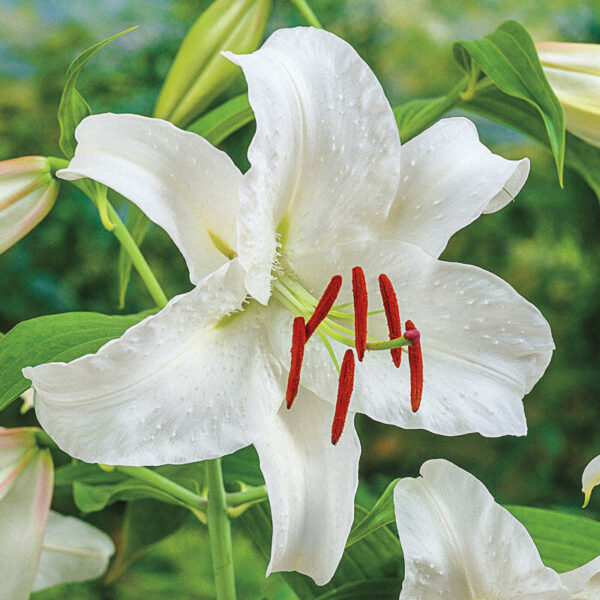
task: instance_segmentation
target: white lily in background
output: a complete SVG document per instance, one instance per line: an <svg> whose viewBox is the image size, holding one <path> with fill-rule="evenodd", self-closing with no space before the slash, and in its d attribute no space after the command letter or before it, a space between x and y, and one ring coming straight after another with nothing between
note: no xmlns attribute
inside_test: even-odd
<svg viewBox="0 0 600 600"><path fill-rule="evenodd" d="M545 42L535 44L545 73L564 110L567 129L590 144L600 147L600 44Z"/></svg>
<svg viewBox="0 0 600 600"><path fill-rule="evenodd" d="M400 596L400 600L428 600L439 597L464 600L598 600L600 564L600 556L577 569L560 575L543 564L534 542L525 527L503 507L496 503L486 487L475 477L446 460L437 459L428 461L421 466L421 478L405 478L397 484L394 493L396 519L405 562L405 575Z"/></svg>
<svg viewBox="0 0 600 600"><path fill-rule="evenodd" d="M342 555L353 517L360 448L352 417L358 410L382 422L449 435L477 432L487 436L526 433L522 399L543 373L554 349L548 325L537 310L500 279L478 268L436 260L452 234L484 213L501 209L520 190L528 173L529 161L507 161L480 145L474 124L461 118L443 120L401 148L394 116L377 79L351 46L331 33L309 27L276 31L257 53L229 57L243 68L258 128L249 150L251 169L243 176L228 157L200 137L159 120L139 116L106 114L88 117L77 127L77 154L60 176L67 179L92 178L122 193L167 231L186 259L194 289L171 300L166 307L92 354L68 363L54 363L24 369L36 392L36 414L45 429L67 453L90 462L137 465L192 462L220 456L254 443L269 492L274 528L270 571L298 570L323 585L331 578ZM388 337L409 349L408 363L396 368L402 354L376 351ZM304 318L314 331L316 311L323 320L304 350ZM393 287L403 316L414 320L424 342L410 321L403 338ZM386 308L367 317L367 299L376 310L381 286ZM289 377L292 329L294 333L294 366ZM355 345L360 361L353 378Z"/></svg>
<svg viewBox="0 0 600 600"><path fill-rule="evenodd" d="M103 574L114 551L114 547L110 537L85 522L50 511L53 486L53 465L49 450L38 448L34 429L10 429L0 428L0 599L5 600L27 600L32 592L59 584L99 577Z"/></svg>
<svg viewBox="0 0 600 600"><path fill-rule="evenodd" d="M600 455L592 459L586 466L582 474L582 491L584 494L584 501L583 508L587 507L589 503L593 489L600 483Z"/></svg>
<svg viewBox="0 0 600 600"><path fill-rule="evenodd" d="M48 214L55 202L58 193L59 183L51 176L47 158L40 156L28 156L0 162L0 254L8 249L35 227Z"/></svg>

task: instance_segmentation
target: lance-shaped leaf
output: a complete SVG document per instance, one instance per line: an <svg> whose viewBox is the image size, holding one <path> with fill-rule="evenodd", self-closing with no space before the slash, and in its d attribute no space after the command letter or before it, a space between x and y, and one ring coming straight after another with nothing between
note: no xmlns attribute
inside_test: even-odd
<svg viewBox="0 0 600 600"><path fill-rule="evenodd" d="M471 100L461 102L460 107L468 111L477 113L490 119L503 123L524 133L543 144L545 143L546 133L545 128L536 111L531 105L515 97L508 96L496 88L491 87L477 93ZM580 174L600 200L600 149L592 147L574 135L567 132L565 160L566 165Z"/></svg>
<svg viewBox="0 0 600 600"><path fill-rule="evenodd" d="M526 29L515 21L506 21L494 32L478 40L457 42L454 47L455 57L461 67L469 74L476 74L479 68L501 91L510 96L521 99L535 108L543 120L555 160L561 186L565 151L565 127L563 110L546 77L540 63L534 43Z"/></svg>
<svg viewBox="0 0 600 600"><path fill-rule="evenodd" d="M21 322L0 340L0 363L2 375L0 379L0 410L30 387L30 383L21 373L24 367L37 365L48 362L69 361L97 350L108 341L120 336L131 326L148 316L148 312L125 316L109 316L96 313L75 312L40 317Z"/></svg>

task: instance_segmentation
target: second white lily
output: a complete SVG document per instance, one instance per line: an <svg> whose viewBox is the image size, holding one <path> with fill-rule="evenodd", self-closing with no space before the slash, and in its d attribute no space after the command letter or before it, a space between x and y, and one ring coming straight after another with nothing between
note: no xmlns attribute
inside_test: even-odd
<svg viewBox="0 0 600 600"><path fill-rule="evenodd" d="M421 477L403 479L396 486L394 496L397 524L405 562L405 573L400 600L427 600L440 597L459 600L598 600L600 589L600 556L575 570L560 575L543 564L534 542L525 527L503 507L496 503L487 489L476 477L445 460L428 460L421 468Z"/></svg>
<svg viewBox="0 0 600 600"><path fill-rule="evenodd" d="M325 31L301 28L275 32L259 52L230 58L243 68L258 129L248 152L252 168L243 176L228 156L203 139L159 120L132 115L99 115L86 118L77 128L77 155L59 176L68 179L89 177L119 191L167 231L186 259L194 288L93 354L73 361L24 369L36 392L36 411L41 424L65 451L88 462L137 465L192 462L224 455L252 443L257 449L270 498L274 527L271 570L298 570L323 585L334 575L353 520L360 448L352 417L358 411L382 422L449 435L477 432L487 436L526 433L522 398L543 374L554 348L549 328L541 314L502 280L478 268L436 260L452 234L484 213L501 209L520 190L528 174L529 162L504 160L480 144L473 124L464 119L445 119L405 145L402 154L393 112L371 70L347 43ZM420 380L416 352L398 370L399 352L369 352L356 368L354 391L345 422L354 348L378 349L380 341L396 338L394 345L416 343L415 330L404 339L399 328L389 330L382 309L368 318L369 339L356 340L352 325L380 295L380 273L395 287L400 311L420 329L425 373ZM294 317L310 319L325 288L340 275L346 280L359 264L366 280L341 286L336 307L329 306L306 349L295 402L289 411L284 403ZM383 284L388 312L396 307L391 289ZM336 405L339 363L342 367L341 405ZM304 346L295 339L295 359Z"/></svg>

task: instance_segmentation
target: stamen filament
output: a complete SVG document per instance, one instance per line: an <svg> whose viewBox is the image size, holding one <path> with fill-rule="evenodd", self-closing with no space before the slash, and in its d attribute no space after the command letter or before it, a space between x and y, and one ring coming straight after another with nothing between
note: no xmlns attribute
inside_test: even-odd
<svg viewBox="0 0 600 600"><path fill-rule="evenodd" d="M352 284L354 305L355 344L359 362L363 360L366 347L367 329L368 297L364 272L360 266L357 266L352 269Z"/></svg>
<svg viewBox="0 0 600 600"><path fill-rule="evenodd" d="M306 340L306 327L304 318L300 316L295 318L293 324L293 329L291 353L291 360L286 392L286 405L289 410L291 408L298 392L302 364L304 355L304 351Z"/></svg>
<svg viewBox="0 0 600 600"><path fill-rule="evenodd" d="M306 340L308 340L322 321L326 318L338 295L342 284L342 277L336 274L331 280L324 292L306 326Z"/></svg>
<svg viewBox="0 0 600 600"><path fill-rule="evenodd" d="M340 367L336 356L330 343L328 339L321 331L317 331L317 335L318 334L322 342L326 348L333 362L337 372L340 373Z"/></svg>
<svg viewBox="0 0 600 600"><path fill-rule="evenodd" d="M345 353L342 363L339 379L336 406L332 425L331 442L335 445L339 440L342 434L344 428L351 396L353 391L355 367L354 355L352 350L348 349Z"/></svg>
<svg viewBox="0 0 600 600"><path fill-rule="evenodd" d="M401 337L402 335L402 330L396 293L390 280L385 274L380 274L379 279L379 285L387 321L390 340ZM390 349L390 351L394 364L397 368L401 365L402 351L395 347Z"/></svg>
<svg viewBox="0 0 600 600"><path fill-rule="evenodd" d="M417 412L420 406L422 396L423 384L423 366L422 351L420 341L420 333L417 329L412 321L407 320L405 324L406 331L404 335L413 341L408 350L408 354L410 370L411 390L411 407L413 412Z"/></svg>

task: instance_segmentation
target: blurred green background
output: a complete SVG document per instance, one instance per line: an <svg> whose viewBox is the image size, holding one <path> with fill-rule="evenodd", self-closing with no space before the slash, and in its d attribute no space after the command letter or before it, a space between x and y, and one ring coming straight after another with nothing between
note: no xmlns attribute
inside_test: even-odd
<svg viewBox="0 0 600 600"><path fill-rule="evenodd" d="M547 374L525 400L530 434L524 438L485 439L476 435L447 439L418 431L403 431L360 418L359 425L364 450L361 465L361 500L367 505L395 477L416 475L423 460L444 456L480 477L500 502L577 509L581 502L580 474L587 461L600 452L600 277L600 213L597 198L577 175L567 171L564 190L559 187L549 153L517 133L477 117L481 138L495 151L509 158L529 156L533 164L529 181L514 203L499 213L483 217L454 237L442 258L479 265L501 276L541 309L551 324L557 348ZM151 113L162 80L184 34L208 1L106 0L102 2L50 0L0 0L0 160L28 154L59 155L56 113L67 66L80 51L111 34L136 24L141 28L103 49L84 70L78 86L95 111ZM537 40L600 42L600 10L587 1L553 0L542 3L513 0L451 2L438 0L314 0L311 4L325 26L350 42L378 74L393 106L414 98L448 91L459 75L452 58L452 42L486 35L508 18L520 20ZM21 320L45 314L76 310L117 313L117 241L100 226L95 207L75 190L64 184L58 203L47 219L31 234L0 257L0 331L6 331ZM35 595L40 600L58 598L123 600L171 598L202 599L214 597L205 528L191 524L155 547L109 588L93 583L58 588ZM237 523L234 527L240 598L293 598L277 574L264 580L265 561ZM190 288L184 263L165 233L153 226L142 249L170 297ZM303 23L286 0L276 0L269 30ZM135 274L124 313L148 308L152 301ZM249 127L224 145L241 167L246 168L245 152L253 130ZM33 416L20 417L16 406L2 413L2 425L33 421ZM600 495L596 496L586 515L600 517ZM233 91L243 90L241 78Z"/></svg>

